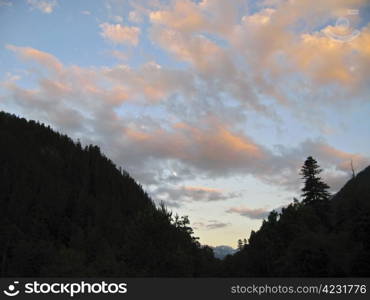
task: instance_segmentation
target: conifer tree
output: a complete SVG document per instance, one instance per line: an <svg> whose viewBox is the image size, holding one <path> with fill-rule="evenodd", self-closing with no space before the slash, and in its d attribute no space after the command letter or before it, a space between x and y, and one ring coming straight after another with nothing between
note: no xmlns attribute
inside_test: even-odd
<svg viewBox="0 0 370 300"><path fill-rule="evenodd" d="M319 166L317 162L313 157L309 156L304 163L303 167L302 165L300 176L301 174L304 181L304 187L302 188L302 192L303 203L316 203L319 201L324 201L329 200L330 195L328 191L329 187L326 183L322 181L319 175L322 171Z"/></svg>

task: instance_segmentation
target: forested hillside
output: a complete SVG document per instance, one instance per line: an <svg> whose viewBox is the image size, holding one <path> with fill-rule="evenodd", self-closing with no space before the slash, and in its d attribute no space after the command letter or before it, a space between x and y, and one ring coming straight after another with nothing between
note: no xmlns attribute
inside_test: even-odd
<svg viewBox="0 0 370 300"><path fill-rule="evenodd" d="M98 147L90 146L83 148L69 138L33 121L27 121L5 113L0 113L0 276L201 276L209 276L215 272L216 261L210 248L201 246L193 236L187 217L179 218L170 214L164 207L157 209L146 193L127 173L119 171L113 163L101 153Z"/></svg>
<svg viewBox="0 0 370 300"><path fill-rule="evenodd" d="M247 244L237 253L233 256L228 256L223 263L223 276L305 277L326 277L351 276L366 277L370 276L370 166L347 183L334 197L315 201L299 201L295 199L293 203L283 209L281 213L271 212L258 231L252 233Z"/></svg>
<svg viewBox="0 0 370 300"><path fill-rule="evenodd" d="M174 216L164 207L157 208L145 192L126 172L119 169L94 146L83 147L66 136L58 133L41 124L4 113L0 113L0 273L1 277L76 276L184 277L215 276L231 277L246 276L302 276L370 276L370 166L353 178L332 198L327 191L328 187L318 175L321 171L313 158L309 157L302 168L301 175L304 180L302 199L294 201L280 213L273 211L263 223L260 229L252 234L238 252L221 261L215 258L211 247L201 246L194 236L187 217Z"/></svg>

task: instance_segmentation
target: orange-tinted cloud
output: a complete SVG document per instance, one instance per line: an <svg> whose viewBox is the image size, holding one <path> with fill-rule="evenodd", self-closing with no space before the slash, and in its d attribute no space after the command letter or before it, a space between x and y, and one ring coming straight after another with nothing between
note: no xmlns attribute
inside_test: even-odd
<svg viewBox="0 0 370 300"><path fill-rule="evenodd" d="M187 32L196 31L205 26L207 21L206 20L200 11L198 5L192 1L187 0L183 1L175 1L174 6L170 10L154 11L149 14L151 22L164 25L171 26L172 28Z"/></svg>
<svg viewBox="0 0 370 300"><path fill-rule="evenodd" d="M180 68L159 65L156 61L151 61L134 68L123 64L107 67L94 67L86 68L64 65L52 55L33 48L12 46L7 47L24 58L38 63L52 71L43 78L39 73L34 88L28 89L14 83L7 86L19 105L30 106L22 98L30 98L35 110L46 111L55 107L54 121L63 126L63 119L57 116L71 112L71 116L84 116L87 126L69 120L67 124L79 124L81 133L87 130L103 140L105 145L113 144L114 157L120 161L126 161L132 168L157 161L159 165L177 162L176 168L194 171L211 176L225 176L229 174L250 174L262 180L288 186L296 186L296 174L305 156L317 154L318 158L346 176L349 171L342 166L348 163L350 157L364 165L367 159L360 155L331 151L324 142L303 142L294 148L284 147L283 154L259 144L250 134L244 122L250 114L258 120L260 116L278 120L275 112L282 104L285 109L291 109L299 116L299 112L306 114L305 107L312 106L311 99L318 95L317 100L323 107L338 99L329 96L331 84L336 84L337 89L332 93L347 95L345 91L362 96L369 68L369 26L361 28L361 34L350 43L344 44L332 40L324 33L334 26L326 24L330 18L340 16L340 8L349 5L359 9L364 1L328 1L318 7L311 1L268 1L254 13L237 9L241 2L209 1L170 1L169 5L159 4L155 9L134 10L148 16L151 23L148 31L152 40L179 61L188 63ZM116 43L138 44L141 31L137 28L116 24L102 23L101 28L103 37ZM125 113L126 105L132 105L136 111L144 112L142 116L120 116L117 111ZM294 27L301 20L310 22L311 26L302 30ZM52 93L57 101L52 102L49 97ZM301 96L300 91L307 91L308 96ZM134 149L132 154L120 149ZM155 113L147 112L154 106Z"/></svg>
<svg viewBox="0 0 370 300"><path fill-rule="evenodd" d="M131 142L140 144L140 150L145 157L145 155L169 159L179 160L194 167L199 167L205 170L213 173L226 174L233 170L250 168L252 170L258 167L258 162L264 159L266 155L265 150L243 134L233 132L222 124L215 121L206 121L198 127L195 127L185 123L175 123L170 131L160 128L153 130L141 130L138 128L125 128L125 136L129 138Z"/></svg>
<svg viewBox="0 0 370 300"><path fill-rule="evenodd" d="M19 47L12 45L7 45L6 48L16 53L26 60L33 60L46 67L50 70L53 71L60 73L63 69L63 67L60 61L52 55L48 53L29 47Z"/></svg>

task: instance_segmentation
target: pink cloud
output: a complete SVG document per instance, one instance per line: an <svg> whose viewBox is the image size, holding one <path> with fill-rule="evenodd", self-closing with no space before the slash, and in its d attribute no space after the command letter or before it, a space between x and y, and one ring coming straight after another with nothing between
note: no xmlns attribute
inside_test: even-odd
<svg viewBox="0 0 370 300"><path fill-rule="evenodd" d="M6 48L16 53L26 60L31 60L35 61L53 71L60 73L63 69L63 67L60 61L52 55L48 53L29 47L19 47L12 45L6 45Z"/></svg>

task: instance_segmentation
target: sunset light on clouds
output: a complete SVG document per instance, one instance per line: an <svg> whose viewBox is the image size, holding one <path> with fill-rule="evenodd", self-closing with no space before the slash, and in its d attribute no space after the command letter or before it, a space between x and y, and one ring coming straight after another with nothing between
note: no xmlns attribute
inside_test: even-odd
<svg viewBox="0 0 370 300"><path fill-rule="evenodd" d="M188 216L203 244L236 246L237 238L248 238L251 230L257 229L270 210L282 208L300 195L299 169L308 155L315 156L324 170L323 177L334 193L351 177L351 161L358 172L370 163L370 79L370 5L368 0L323 0L319 5L313 0L200 0L105 0L100 1L0 0L0 109L26 118L39 120L85 144L91 143L99 145L105 154L134 177L158 204L162 200L172 211ZM348 20L349 28L337 20Z"/></svg>

